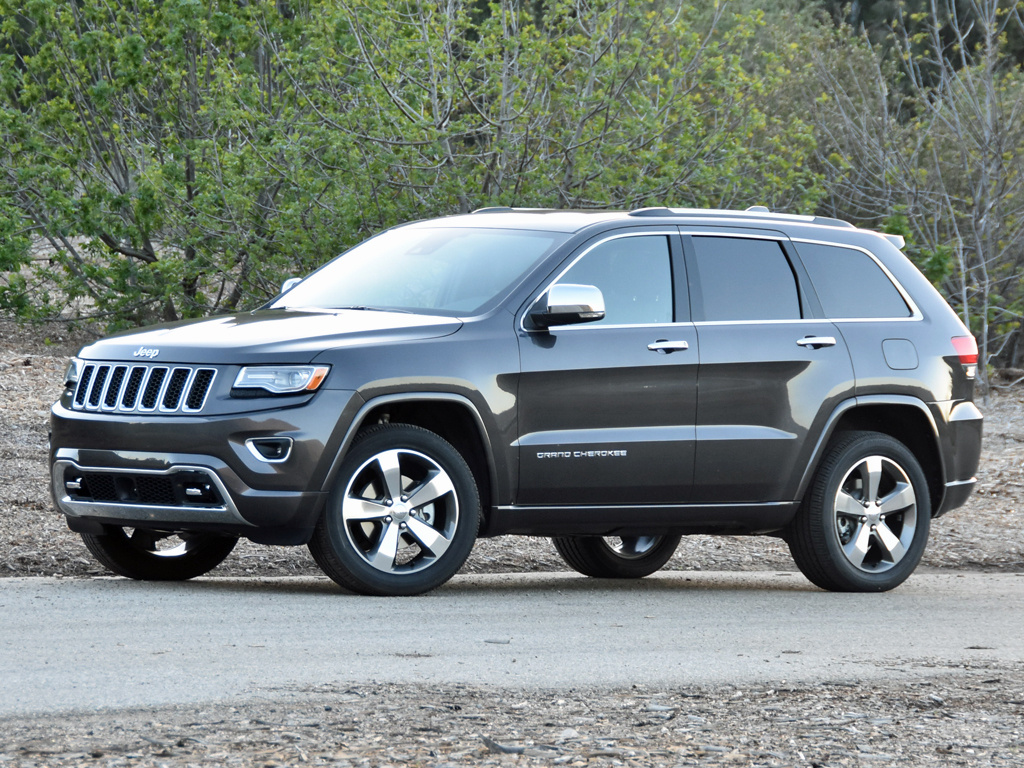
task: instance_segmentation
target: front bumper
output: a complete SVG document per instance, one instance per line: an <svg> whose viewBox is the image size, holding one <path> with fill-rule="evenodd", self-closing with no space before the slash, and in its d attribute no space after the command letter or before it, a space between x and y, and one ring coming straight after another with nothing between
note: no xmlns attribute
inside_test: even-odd
<svg viewBox="0 0 1024 768"><path fill-rule="evenodd" d="M125 415L75 411L58 402L51 411L51 486L55 503L74 530L93 530L100 525L158 528L168 530L207 530L239 535L265 543L301 543L307 539L323 506L328 473L344 437L345 427L358 409L362 399L348 391L326 390L301 407L208 416ZM253 438L289 438L291 448L285 460L263 460L251 447Z"/></svg>

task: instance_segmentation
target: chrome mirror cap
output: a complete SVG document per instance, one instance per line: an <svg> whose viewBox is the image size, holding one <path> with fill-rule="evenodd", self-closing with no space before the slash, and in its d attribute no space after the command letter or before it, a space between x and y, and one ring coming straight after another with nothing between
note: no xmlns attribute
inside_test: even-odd
<svg viewBox="0 0 1024 768"><path fill-rule="evenodd" d="M536 327L543 328L597 321L605 318L605 304L603 295L599 288L593 285L563 284L559 283L550 287L546 294L539 298L530 311L529 316L531 321Z"/></svg>

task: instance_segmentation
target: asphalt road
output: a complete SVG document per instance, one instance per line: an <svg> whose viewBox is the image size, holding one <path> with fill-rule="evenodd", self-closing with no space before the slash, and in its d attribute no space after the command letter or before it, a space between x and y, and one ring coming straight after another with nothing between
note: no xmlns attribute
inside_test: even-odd
<svg viewBox="0 0 1024 768"><path fill-rule="evenodd" d="M661 573L639 582L596 581L569 574L462 576L426 597L378 599L345 595L325 579L203 579L177 584L144 583L118 579L0 579L0 715L276 697L319 687L329 690L374 682L493 685L549 688L618 687L640 682L673 688L700 684L911 679L966 670L1019 668L1024 661L1024 575L968 573L918 574L897 591L878 595L829 594L815 589L797 573Z"/></svg>

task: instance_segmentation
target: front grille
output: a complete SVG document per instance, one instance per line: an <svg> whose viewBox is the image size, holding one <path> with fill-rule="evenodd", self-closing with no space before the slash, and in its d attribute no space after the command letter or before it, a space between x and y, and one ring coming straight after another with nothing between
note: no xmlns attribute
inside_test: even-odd
<svg viewBox="0 0 1024 768"><path fill-rule="evenodd" d="M90 363L84 365L72 401L73 410L91 411L124 412L197 413L203 409L216 375L216 369L144 364L105 364Z"/></svg>
<svg viewBox="0 0 1024 768"><path fill-rule="evenodd" d="M63 474L64 489L71 500L80 501L171 507L223 506L224 499L207 474L201 471L185 470L168 473L144 473L112 470L108 471L85 471L69 468Z"/></svg>

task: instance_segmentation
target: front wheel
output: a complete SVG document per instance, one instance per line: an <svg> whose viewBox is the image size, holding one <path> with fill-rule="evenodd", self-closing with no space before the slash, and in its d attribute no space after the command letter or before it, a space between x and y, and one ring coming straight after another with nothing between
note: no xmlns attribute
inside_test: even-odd
<svg viewBox="0 0 1024 768"><path fill-rule="evenodd" d="M669 536L654 535L650 536L613 537L582 536L556 537L552 539L553 544L566 563L579 573L596 578L636 579L645 577L661 569L674 553L681 539L679 535Z"/></svg>
<svg viewBox="0 0 1024 768"><path fill-rule="evenodd" d="M116 574L136 580L175 581L190 579L204 574L216 567L230 554L237 542L237 538L206 533L182 532L175 533L137 528L125 528L111 526L102 534L81 534L84 544L100 563Z"/></svg>
<svg viewBox="0 0 1024 768"><path fill-rule="evenodd" d="M480 506L476 482L467 464L455 448L438 435L411 425L385 424L364 432L342 463L338 477L309 544L311 555L324 572L342 587L361 594L389 596L422 594L443 584L460 569L473 547L479 528Z"/></svg>
<svg viewBox="0 0 1024 768"><path fill-rule="evenodd" d="M877 592L893 589L905 581L917 566L923 554L929 533L931 508L928 485L919 462L906 446L889 436L872 432L851 432L837 439L830 447L786 536L796 564L808 579L818 586L832 591Z"/></svg>

